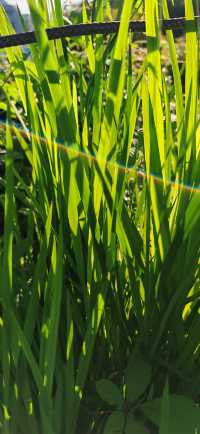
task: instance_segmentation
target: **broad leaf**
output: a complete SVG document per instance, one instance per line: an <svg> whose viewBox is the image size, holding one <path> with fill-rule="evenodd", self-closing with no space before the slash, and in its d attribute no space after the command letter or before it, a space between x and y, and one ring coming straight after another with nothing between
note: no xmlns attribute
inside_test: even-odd
<svg viewBox="0 0 200 434"><path fill-rule="evenodd" d="M175 434L179 433L184 434L194 434L200 430L200 410L198 406L190 399L184 396L175 394L170 396L170 406L169 415L170 413L169 422L169 434ZM161 399L156 399L146 403L141 406L141 409L148 418L154 423L158 426L160 426L161 418Z"/></svg>
<svg viewBox="0 0 200 434"><path fill-rule="evenodd" d="M104 433L102 434L123 434L124 430L125 418L124 414L121 412L113 412L109 417L107 420L104 430Z"/></svg>
<svg viewBox="0 0 200 434"><path fill-rule="evenodd" d="M171 431L169 431L170 415L170 399L169 388L168 379L167 381L164 390L161 405L161 412L160 421L159 434L167 434Z"/></svg>
<svg viewBox="0 0 200 434"><path fill-rule="evenodd" d="M128 364L125 374L126 390L126 399L131 402L135 400L141 395L143 394L148 385L150 381L151 375L151 368L149 364L145 361L139 353L134 353L131 357Z"/></svg>
<svg viewBox="0 0 200 434"><path fill-rule="evenodd" d="M103 400L111 405L114 405L120 407L123 405L123 397L119 389L115 384L108 380L104 379L101 380L96 382L96 388L99 395L102 399Z"/></svg>
<svg viewBox="0 0 200 434"><path fill-rule="evenodd" d="M132 414L129 414L127 418L126 423L125 434L148 434L147 430L146 429L143 424L140 423L136 421Z"/></svg>

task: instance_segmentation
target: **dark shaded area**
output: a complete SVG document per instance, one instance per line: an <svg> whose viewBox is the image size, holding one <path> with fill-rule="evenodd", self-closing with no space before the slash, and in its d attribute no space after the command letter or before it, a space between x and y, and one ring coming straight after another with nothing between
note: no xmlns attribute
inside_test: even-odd
<svg viewBox="0 0 200 434"><path fill-rule="evenodd" d="M173 0L168 0L168 6L170 17L171 18L175 18L184 17L185 15L185 9L184 0L174 0L174 2L171 1ZM193 0L193 4L194 10L195 15L199 15L200 5L200 0ZM184 27L182 26L181 25L178 29L174 30L174 36L178 37L184 34ZM187 28L187 31L191 31L192 29Z"/></svg>

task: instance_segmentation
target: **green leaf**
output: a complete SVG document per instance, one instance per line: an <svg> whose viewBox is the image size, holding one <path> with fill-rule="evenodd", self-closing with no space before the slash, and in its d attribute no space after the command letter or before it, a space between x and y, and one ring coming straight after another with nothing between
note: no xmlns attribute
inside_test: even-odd
<svg viewBox="0 0 200 434"><path fill-rule="evenodd" d="M51 303L49 321L49 327L47 344L45 350L45 366L46 384L47 390L50 397L53 385L55 364L56 362L57 346L59 326L59 322L61 313L62 287L63 273L63 254L62 231L60 228L60 231L57 246L54 240L52 255L52 267L53 271L52 284L52 288Z"/></svg>
<svg viewBox="0 0 200 434"><path fill-rule="evenodd" d="M200 410L198 406L190 399L184 396L175 394L170 396L169 429L169 434L175 434L179 433L184 434L194 434L200 430ZM160 426L161 420L161 399L155 399L147 402L140 407L144 413L152 422L158 426Z"/></svg>
<svg viewBox="0 0 200 434"><path fill-rule="evenodd" d="M170 401L169 388L168 379L167 381L164 390L161 405L161 416L160 425L159 434L169 434L170 412Z"/></svg>
<svg viewBox="0 0 200 434"><path fill-rule="evenodd" d="M103 434L123 434L124 427L125 421L125 417L123 413L121 412L113 412L109 417L107 420Z"/></svg>
<svg viewBox="0 0 200 434"><path fill-rule="evenodd" d="M125 434L148 434L147 430L146 429L143 424L140 423L136 421L132 414L129 414L127 418L126 423Z"/></svg>
<svg viewBox="0 0 200 434"><path fill-rule="evenodd" d="M125 374L126 390L126 399L131 402L137 399L143 393L147 387L150 381L151 375L151 367L143 358L139 353L134 353L131 357L128 363Z"/></svg>
<svg viewBox="0 0 200 434"><path fill-rule="evenodd" d="M114 405L120 407L123 405L123 397L119 389L115 384L108 380L104 379L101 380L96 382L96 388L98 393L102 400L110 404L110 405Z"/></svg>

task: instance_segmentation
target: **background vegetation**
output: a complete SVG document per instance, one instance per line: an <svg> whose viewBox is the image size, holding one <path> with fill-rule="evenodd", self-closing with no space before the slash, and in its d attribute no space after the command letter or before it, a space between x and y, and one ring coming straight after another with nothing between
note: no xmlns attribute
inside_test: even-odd
<svg viewBox="0 0 200 434"><path fill-rule="evenodd" d="M168 17L167 0L162 1L162 12L157 0L145 1L146 36L145 57L137 58L132 36L128 31L128 19L141 4L128 0L124 1L119 33L104 39L101 35L49 42L45 30L48 25L63 25L60 1L56 0L53 15L49 18L44 1L28 0L38 42L30 46L31 55L27 57L20 48L8 48L0 78L1 98L1 134L0 199L1 203L0 244L0 429L3 434L90 434L178 434L196 434L200 432L199 388L200 382L200 310L200 208L199 204L200 164L199 29L195 22L186 29L184 63L179 63L173 33L168 30L166 37L169 60L167 69L162 63L162 39L159 26L159 16ZM109 14L109 5L101 0L96 0L92 13L93 19L101 21ZM13 30L2 8L0 9L1 34L12 34ZM185 0L186 17L193 21L194 13L192 0ZM83 3L81 20L88 23L92 17Z"/></svg>

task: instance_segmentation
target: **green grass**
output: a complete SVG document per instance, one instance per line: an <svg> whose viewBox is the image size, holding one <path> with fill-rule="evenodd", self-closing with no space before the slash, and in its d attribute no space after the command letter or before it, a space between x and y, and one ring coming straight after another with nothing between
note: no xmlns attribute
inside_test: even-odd
<svg viewBox="0 0 200 434"><path fill-rule="evenodd" d="M0 431L5 434L67 434L116 434L143 434L147 433L194 434L200 431L199 391L200 377L199 373L200 217L199 169L200 165L200 114L198 68L198 32L195 26L186 34L185 73L184 87L176 56L176 44L171 30L166 33L173 75L171 83L163 73L161 58L161 36L158 21L161 12L157 0L147 0L145 4L147 52L139 70L135 66L134 44L128 30L128 20L138 2L124 1L118 36L109 36L105 42L101 36L49 42L44 29L50 25L63 25L63 20L59 1L55 2L53 14L49 19L44 0L39 0L37 8L33 0L28 0L38 42L30 46L31 58L26 58L20 48L7 48L7 71L1 77L1 107L6 108L6 123L1 125L1 148L5 149L5 173L0 175L0 199L4 217L0 238ZM97 0L94 12L94 20L103 20L107 13L103 0ZM1 32L6 35L13 31L2 9L0 13ZM186 0L186 16L191 20L194 15L192 1ZM82 21L87 22L92 19L83 4ZM163 1L163 16L168 17L167 1ZM175 107L176 120L171 117L172 103Z"/></svg>

